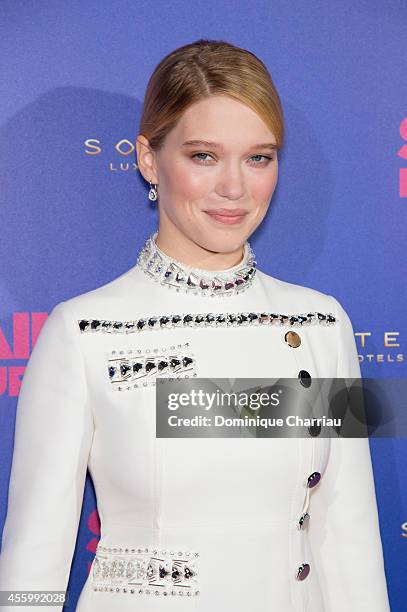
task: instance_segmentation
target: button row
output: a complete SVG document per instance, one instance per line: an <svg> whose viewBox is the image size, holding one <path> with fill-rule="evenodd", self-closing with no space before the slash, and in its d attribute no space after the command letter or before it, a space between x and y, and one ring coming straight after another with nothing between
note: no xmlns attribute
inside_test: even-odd
<svg viewBox="0 0 407 612"><path fill-rule="evenodd" d="M298 333L294 331L288 331L284 336L284 340L290 347L294 348L298 348L301 344L301 339ZM304 387L309 388L311 384L311 375L305 370L300 370L298 377L300 380L300 382Z"/></svg>
<svg viewBox="0 0 407 612"><path fill-rule="evenodd" d="M301 339L298 333L294 331L289 331L284 336L285 341L291 348L298 348L301 344ZM307 563L302 563L297 570L296 579L300 581L304 580L310 574L310 565ZM301 385L306 388L310 387L312 382L312 378L308 371L304 370L300 370L298 377ZM319 482L321 478L321 474L318 472L314 472L307 478L307 487L310 489L316 486ZM309 513L305 512L301 516L298 523L299 529L304 529L307 527L310 517ZM321 425L308 426L308 430L311 436L318 436L321 431Z"/></svg>
<svg viewBox="0 0 407 612"><path fill-rule="evenodd" d="M304 580L310 573L310 565L307 563L302 563L297 570L296 579L300 581ZM321 478L321 474L316 471L311 473L307 479L307 486L309 489L315 487L319 482ZM304 530L308 525L310 518L309 512L304 512L299 519L298 524L299 529Z"/></svg>
<svg viewBox="0 0 407 612"><path fill-rule="evenodd" d="M289 346L293 348L298 348L301 344L301 339L298 333L293 331L290 331L285 334L284 339ZM305 370L301 370L298 374L299 381L303 387L308 388L310 387L312 382L312 378L309 372ZM313 437L318 436L321 432L321 425L317 424L308 427L309 434Z"/></svg>

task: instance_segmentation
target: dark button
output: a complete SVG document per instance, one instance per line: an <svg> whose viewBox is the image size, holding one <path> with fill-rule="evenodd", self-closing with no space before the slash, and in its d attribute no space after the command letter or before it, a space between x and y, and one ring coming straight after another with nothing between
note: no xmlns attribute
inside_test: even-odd
<svg viewBox="0 0 407 612"><path fill-rule="evenodd" d="M297 348L299 347L301 343L301 339L298 333L297 333L293 331L289 331L285 334L284 338L285 342L291 347L293 348Z"/></svg>
<svg viewBox="0 0 407 612"><path fill-rule="evenodd" d="M298 372L298 377L302 386L309 388L311 385L312 380L311 376L308 371L304 370L300 370L299 374Z"/></svg>
<svg viewBox="0 0 407 612"><path fill-rule="evenodd" d="M300 529L304 529L307 527L310 517L309 513L307 512L306 512L302 514L299 520L298 525Z"/></svg>
<svg viewBox="0 0 407 612"><path fill-rule="evenodd" d="M309 575L310 571L310 566L308 563L304 563L298 568L297 573L297 579L302 581L303 580Z"/></svg>
<svg viewBox="0 0 407 612"><path fill-rule="evenodd" d="M308 427L308 431L311 437L318 437L321 432L322 428L320 424L315 424Z"/></svg>
<svg viewBox="0 0 407 612"><path fill-rule="evenodd" d="M312 488L318 484L321 478L321 474L318 472L314 472L308 477L307 482L307 484L308 488Z"/></svg>

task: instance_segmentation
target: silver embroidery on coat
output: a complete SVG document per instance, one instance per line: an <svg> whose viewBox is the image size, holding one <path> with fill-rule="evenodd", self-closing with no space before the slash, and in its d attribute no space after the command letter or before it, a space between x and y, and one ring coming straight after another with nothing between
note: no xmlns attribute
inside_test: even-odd
<svg viewBox="0 0 407 612"><path fill-rule="evenodd" d="M281 314L261 311L255 312L245 311L247 312L239 312L183 314L168 314L147 316L132 320L123 321L92 318L78 320L78 325L81 332L100 333L135 333L159 329L169 329L186 327L190 328L215 327L269 326L303 327L314 325L331 326L339 320L331 313L314 312L297 314Z"/></svg>
<svg viewBox="0 0 407 612"><path fill-rule="evenodd" d="M156 386L156 378L172 380L178 378L196 376L196 360L189 347L189 341L187 343L165 347L149 349L112 350L108 358L107 371L108 377L114 389L119 390L128 390L142 386Z"/></svg>
<svg viewBox="0 0 407 612"><path fill-rule="evenodd" d="M199 595L198 574L198 561L199 553L191 551L164 550L145 547L131 548L98 546L92 566L92 586L94 591L107 591L133 594L163 596L184 596L188 597Z"/></svg>

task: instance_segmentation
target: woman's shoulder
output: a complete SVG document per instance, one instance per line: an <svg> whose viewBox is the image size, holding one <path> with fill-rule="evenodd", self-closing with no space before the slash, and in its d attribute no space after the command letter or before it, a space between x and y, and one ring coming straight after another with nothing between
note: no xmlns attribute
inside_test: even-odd
<svg viewBox="0 0 407 612"><path fill-rule="evenodd" d="M98 313L106 311L119 312L124 309L129 302L131 297L140 292L140 288L136 282L137 271L135 264L134 266L104 283L86 291L72 296L56 304L55 308L73 316L76 318L98 316Z"/></svg>
<svg viewBox="0 0 407 612"><path fill-rule="evenodd" d="M281 312L294 313L321 312L333 314L335 317L343 316L344 310L342 304L331 294L309 286L290 282L268 274L261 270L257 270L258 281L261 285L263 290L267 295L272 309Z"/></svg>

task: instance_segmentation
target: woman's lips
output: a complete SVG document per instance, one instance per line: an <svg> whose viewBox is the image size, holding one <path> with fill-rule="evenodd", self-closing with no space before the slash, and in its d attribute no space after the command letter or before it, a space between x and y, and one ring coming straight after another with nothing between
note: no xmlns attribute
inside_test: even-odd
<svg viewBox="0 0 407 612"><path fill-rule="evenodd" d="M233 214L233 211L228 211L224 213L219 212L215 211L203 211L213 219L218 222L229 225L241 223L244 219L247 213L246 211L237 213L238 214Z"/></svg>

